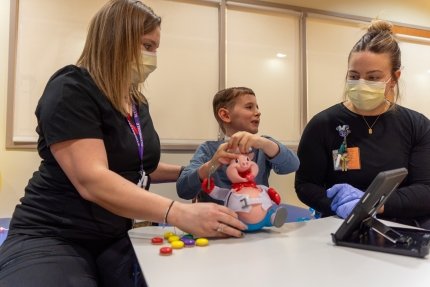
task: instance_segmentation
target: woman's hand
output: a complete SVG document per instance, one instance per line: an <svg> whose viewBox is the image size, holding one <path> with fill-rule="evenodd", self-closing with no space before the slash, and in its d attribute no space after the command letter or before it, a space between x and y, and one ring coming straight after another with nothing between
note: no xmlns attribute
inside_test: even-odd
<svg viewBox="0 0 430 287"><path fill-rule="evenodd" d="M175 202L172 207L168 215L167 222L172 225L176 226L180 229L197 237L229 237L227 236L239 237L243 236L242 231L246 229L246 225L239 220L237 214L227 207L213 203L200 203L188 204L177 202Z"/></svg>
<svg viewBox="0 0 430 287"><path fill-rule="evenodd" d="M346 203L359 199L363 196L364 192L348 184L344 183L340 184L336 184L327 190L327 197L332 199L331 207L334 212L337 208Z"/></svg>
<svg viewBox="0 0 430 287"><path fill-rule="evenodd" d="M344 184L336 184L327 190L327 197L332 199L331 208L339 217L343 218L347 218L361 198L363 196L364 192L348 184L342 183Z"/></svg>

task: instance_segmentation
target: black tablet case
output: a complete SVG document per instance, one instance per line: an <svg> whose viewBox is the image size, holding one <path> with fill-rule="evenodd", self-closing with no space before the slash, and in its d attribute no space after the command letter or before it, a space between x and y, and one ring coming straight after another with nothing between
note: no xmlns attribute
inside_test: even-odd
<svg viewBox="0 0 430 287"><path fill-rule="evenodd" d="M333 242L337 245L403 255L423 258L429 253L430 241L430 231L421 229L392 227L387 226L376 218L376 214L379 208L383 206L386 201L392 193L407 175L407 170L403 168L381 172L377 175L368 188L359 202L348 217L344 221L337 231L332 236Z"/></svg>

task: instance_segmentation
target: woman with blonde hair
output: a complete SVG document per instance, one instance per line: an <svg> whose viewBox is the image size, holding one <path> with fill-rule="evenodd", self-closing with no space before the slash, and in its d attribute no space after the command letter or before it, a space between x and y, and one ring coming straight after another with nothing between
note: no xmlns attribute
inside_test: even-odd
<svg viewBox="0 0 430 287"><path fill-rule="evenodd" d="M147 191L150 182L172 182L177 180L181 167L160 162L160 142L152 122L147 101L138 88L156 67L156 51L159 45L161 19L150 8L139 1L125 0L112 0L105 4L92 19L84 49L76 65L69 65L59 70L50 78L36 109L38 139L38 151L42 159L41 165L30 180L20 204L16 208L11 221L8 237L0 249L0 286L146 286L127 233L132 226L132 219L141 219L173 225L196 236L240 236L245 226L230 209L211 203L187 204L176 202Z"/></svg>
<svg viewBox="0 0 430 287"><path fill-rule="evenodd" d="M403 167L408 169L408 176L393 193L378 214L383 218L430 229L430 122L424 115L396 104L399 94L399 80L401 73L401 52L390 22L380 20L372 22L368 30L354 46L348 57L348 68L345 89L346 100L329 108L314 116L304 130L298 149L298 154L301 164L296 174L295 186L299 199L325 216L336 214L344 219L348 216L371 182L379 172Z"/></svg>

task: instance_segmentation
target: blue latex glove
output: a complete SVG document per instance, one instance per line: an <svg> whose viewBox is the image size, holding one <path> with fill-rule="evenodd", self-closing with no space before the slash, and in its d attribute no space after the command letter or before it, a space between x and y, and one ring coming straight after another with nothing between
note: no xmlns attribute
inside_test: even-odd
<svg viewBox="0 0 430 287"><path fill-rule="evenodd" d="M327 195L329 198L333 198L332 200L331 207L332 211L337 212L338 207L351 201L353 201L359 199L363 196L364 192L348 184L342 183L344 184L336 184L327 190Z"/></svg>
<svg viewBox="0 0 430 287"><path fill-rule="evenodd" d="M355 199L351 201L350 201L339 206L335 211L338 216L344 219L349 216L353 209L360 200L361 199Z"/></svg>

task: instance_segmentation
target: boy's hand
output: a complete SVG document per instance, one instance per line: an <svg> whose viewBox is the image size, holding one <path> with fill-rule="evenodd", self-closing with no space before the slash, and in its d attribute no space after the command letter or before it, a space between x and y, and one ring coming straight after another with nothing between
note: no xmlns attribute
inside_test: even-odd
<svg viewBox="0 0 430 287"><path fill-rule="evenodd" d="M279 152L279 146L274 142L264 137L244 131L240 131L232 135L228 143L228 150L234 151L238 148L239 152L244 154L252 151L252 148L257 149L261 149L268 157L272 158L276 156Z"/></svg>
<svg viewBox="0 0 430 287"><path fill-rule="evenodd" d="M213 156L212 159L201 166L200 167L198 171L199 176L201 180L211 176L219 167L220 165L225 164L229 164L232 159L234 159L238 158L239 154L227 151L228 144L226 143L222 143L218 148L216 152Z"/></svg>
<svg viewBox="0 0 430 287"><path fill-rule="evenodd" d="M218 148L216 152L213 156L209 163L212 165L216 165L219 166L222 164L229 164L231 160L236 159L237 159L239 155L233 151L228 149L228 143L222 143Z"/></svg>
<svg viewBox="0 0 430 287"><path fill-rule="evenodd" d="M263 147L263 140L268 140L264 138L263 138L258 135L249 133L250 132L242 131L236 133L231 136L229 141L228 142L228 150L233 151L239 150L240 153L244 154L248 153L253 149L251 148L259 149Z"/></svg>

